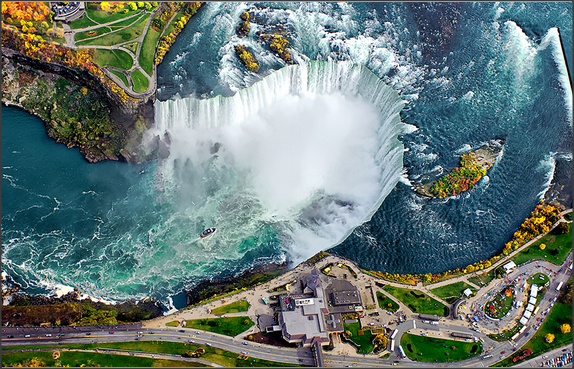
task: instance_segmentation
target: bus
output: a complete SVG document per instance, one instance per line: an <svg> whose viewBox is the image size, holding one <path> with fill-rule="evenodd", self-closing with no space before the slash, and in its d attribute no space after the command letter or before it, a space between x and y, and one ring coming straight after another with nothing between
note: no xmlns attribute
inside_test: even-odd
<svg viewBox="0 0 574 369"><path fill-rule="evenodd" d="M558 291L562 288L563 284L563 282L560 282L556 289L556 291Z"/></svg>
<svg viewBox="0 0 574 369"><path fill-rule="evenodd" d="M269 304L268 303L268 300L264 297L263 296L262 300L265 305Z"/></svg>
<svg viewBox="0 0 574 369"><path fill-rule="evenodd" d="M391 339L391 342L390 351L393 352L395 347L395 340L393 339Z"/></svg>
<svg viewBox="0 0 574 369"><path fill-rule="evenodd" d="M492 355L490 354L483 356L483 359L487 359L492 357Z"/></svg>
<svg viewBox="0 0 574 369"><path fill-rule="evenodd" d="M540 309L540 308L538 305L533 312L533 315L537 314L537 313Z"/></svg>
<svg viewBox="0 0 574 369"><path fill-rule="evenodd" d="M395 329L392 334L391 337L391 339L394 339L396 336L398 332L398 329Z"/></svg>

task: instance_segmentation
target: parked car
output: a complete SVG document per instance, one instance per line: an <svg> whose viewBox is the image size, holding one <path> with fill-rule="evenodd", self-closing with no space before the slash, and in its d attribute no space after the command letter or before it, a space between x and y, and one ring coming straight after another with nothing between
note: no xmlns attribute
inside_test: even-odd
<svg viewBox="0 0 574 369"><path fill-rule="evenodd" d="M114 331L109 331L109 334L114 334Z"/></svg>

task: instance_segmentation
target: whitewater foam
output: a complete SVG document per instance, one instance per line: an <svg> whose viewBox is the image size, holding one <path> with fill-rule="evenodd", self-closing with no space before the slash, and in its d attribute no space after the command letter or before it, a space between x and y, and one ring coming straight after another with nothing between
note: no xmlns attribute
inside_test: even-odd
<svg viewBox="0 0 574 369"><path fill-rule="evenodd" d="M395 91L383 83L368 69L348 63L311 62L284 68L228 98L220 96L206 100L188 98L156 103L156 125L148 133L148 143L156 136L170 136L170 156L160 167L164 187L174 199L183 200L189 216L213 219L223 230L217 236L233 245L257 233L260 221L272 224L292 258L301 260L344 240L355 227L369 220L387 195L401 178L403 146L396 137L405 130L398 115L404 104ZM239 202L245 211L237 214L242 220L241 224L221 210L235 208ZM216 142L221 145L215 157L209 150Z"/></svg>
<svg viewBox="0 0 574 369"><path fill-rule="evenodd" d="M573 98L571 82L565 59L561 40L558 28L554 27L549 30L542 40L538 50L544 50L548 45L552 45L552 54L558 70L559 76L558 78L561 86L564 92L564 100L568 115L568 121L571 127L573 123Z"/></svg>

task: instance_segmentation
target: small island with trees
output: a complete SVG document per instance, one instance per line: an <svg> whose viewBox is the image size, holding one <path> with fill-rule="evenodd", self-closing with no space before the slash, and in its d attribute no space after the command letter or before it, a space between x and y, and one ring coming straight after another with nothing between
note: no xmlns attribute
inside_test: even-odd
<svg viewBox="0 0 574 369"><path fill-rule="evenodd" d="M502 151L504 141L501 139L493 139L477 149L469 152L461 156L460 161L460 166L455 168L448 173L436 179L420 184L416 184L413 186L416 192L424 196L435 198L442 198L454 196L471 189L486 173L494 164Z"/></svg>

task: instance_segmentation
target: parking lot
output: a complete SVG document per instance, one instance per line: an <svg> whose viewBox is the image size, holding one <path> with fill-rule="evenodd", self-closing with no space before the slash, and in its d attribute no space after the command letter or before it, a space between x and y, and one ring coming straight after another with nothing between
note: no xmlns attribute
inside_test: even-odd
<svg viewBox="0 0 574 369"><path fill-rule="evenodd" d="M543 367L561 367L566 366L571 367L572 359L572 352L567 352L557 357L552 359L548 359L547 361L543 362Z"/></svg>

